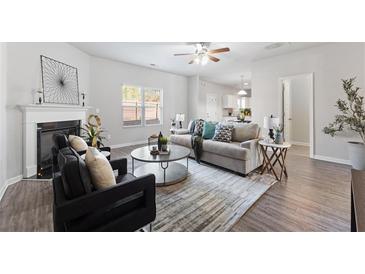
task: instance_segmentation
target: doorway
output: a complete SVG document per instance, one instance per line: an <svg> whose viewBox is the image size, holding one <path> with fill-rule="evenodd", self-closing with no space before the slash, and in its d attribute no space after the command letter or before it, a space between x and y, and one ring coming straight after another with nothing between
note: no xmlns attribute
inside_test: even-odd
<svg viewBox="0 0 365 274"><path fill-rule="evenodd" d="M306 73L308 74L303 74L281 77L279 80L279 114L280 122L283 126L284 140L296 145L309 147L309 156L313 159L314 151L314 140L313 136L314 132L313 107L313 100L314 96L313 85L313 73Z"/></svg>
<svg viewBox="0 0 365 274"><path fill-rule="evenodd" d="M206 119L209 121L217 121L218 116L217 111L218 108L217 95L213 93L208 93L206 96Z"/></svg>

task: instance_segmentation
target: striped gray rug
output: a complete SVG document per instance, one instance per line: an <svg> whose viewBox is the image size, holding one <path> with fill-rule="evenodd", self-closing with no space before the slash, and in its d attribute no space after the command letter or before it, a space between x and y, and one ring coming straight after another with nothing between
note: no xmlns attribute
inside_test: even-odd
<svg viewBox="0 0 365 274"><path fill-rule="evenodd" d="M189 231L229 231L232 227L245 213L276 181L271 175L255 175L245 178L227 171L204 164L198 164L193 160L189 160L189 177L184 181L175 185L157 188L156 205L157 203L157 216L153 226L153 231L174 231L178 232Z"/></svg>

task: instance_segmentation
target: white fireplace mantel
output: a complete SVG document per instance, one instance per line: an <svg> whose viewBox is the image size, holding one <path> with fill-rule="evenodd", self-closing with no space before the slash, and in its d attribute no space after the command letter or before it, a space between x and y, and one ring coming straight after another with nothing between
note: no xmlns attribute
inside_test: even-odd
<svg viewBox="0 0 365 274"><path fill-rule="evenodd" d="M23 177L28 178L36 175L37 171L37 123L57 122L62 121L81 120L81 123L85 123L87 112L91 107L59 105L44 105L30 104L28 105L20 105L18 106L22 112L23 145Z"/></svg>

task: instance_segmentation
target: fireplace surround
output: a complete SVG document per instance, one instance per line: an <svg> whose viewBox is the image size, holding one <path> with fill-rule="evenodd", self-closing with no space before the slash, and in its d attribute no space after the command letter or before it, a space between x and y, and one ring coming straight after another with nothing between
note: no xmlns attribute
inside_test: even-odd
<svg viewBox="0 0 365 274"><path fill-rule="evenodd" d="M79 121L80 124L84 124L86 120L86 116L89 109L88 107L77 106L43 105L32 104L28 105L23 105L19 106L22 112L22 134L23 144L22 169L24 178L30 178L37 175L38 167L38 153L37 149L38 133L38 125L42 124L60 122Z"/></svg>

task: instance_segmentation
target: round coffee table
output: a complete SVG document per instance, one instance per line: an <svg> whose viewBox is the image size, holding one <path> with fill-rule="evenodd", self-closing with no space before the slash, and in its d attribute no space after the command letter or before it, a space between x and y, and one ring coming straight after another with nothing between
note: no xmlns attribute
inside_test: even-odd
<svg viewBox="0 0 365 274"><path fill-rule="evenodd" d="M131 152L132 162L132 174L136 176L142 176L152 172L156 177L156 186L162 186L174 184L183 181L188 175L188 158L190 154L190 149L182 146L176 145L169 145L170 153L167 155L151 155L150 151L148 146L141 147L136 149ZM135 169L134 166L134 160L147 163ZM182 164L175 162L182 159L186 159L186 166Z"/></svg>

